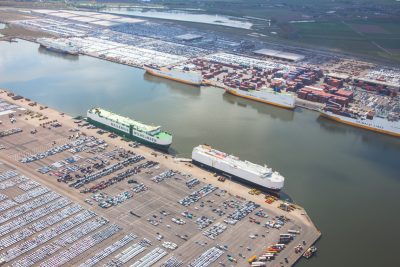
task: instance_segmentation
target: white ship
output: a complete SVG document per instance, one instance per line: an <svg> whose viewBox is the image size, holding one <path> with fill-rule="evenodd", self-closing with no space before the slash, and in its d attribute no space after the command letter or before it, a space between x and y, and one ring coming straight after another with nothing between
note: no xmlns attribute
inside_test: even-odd
<svg viewBox="0 0 400 267"><path fill-rule="evenodd" d="M164 131L162 131L160 126L147 125L132 119L118 115L103 109L99 108L93 108L87 111L87 120L92 124L105 129L116 133L124 137L135 140L140 142L160 149L167 150L172 142L172 135Z"/></svg>
<svg viewBox="0 0 400 267"><path fill-rule="evenodd" d="M201 73L192 71L187 71L178 69L158 68L150 66L145 65L144 68L148 73L157 76L172 80L179 82L188 84L193 85L201 85L202 83L202 77Z"/></svg>
<svg viewBox="0 0 400 267"><path fill-rule="evenodd" d="M284 177L277 172L272 171L270 168L252 163L248 161L243 161L236 157L217 150L207 145L199 145L192 150L192 162L197 165L225 175L233 179L245 184L266 190L278 192L284 187Z"/></svg>
<svg viewBox="0 0 400 267"><path fill-rule="evenodd" d="M79 48L74 45L67 39L62 39L42 38L38 38L36 41L42 46L49 50L61 53L64 53L72 55L79 55Z"/></svg>
<svg viewBox="0 0 400 267"><path fill-rule="evenodd" d="M295 109L295 95L291 93L285 92L277 92L272 89L268 88L262 88L259 90L244 90L236 88L224 88L228 93L245 98L251 99L257 101L273 105L289 109Z"/></svg>
<svg viewBox="0 0 400 267"><path fill-rule="evenodd" d="M332 108L326 107L320 111L321 116L349 125L374 131L394 136L400 137L400 122L399 118L391 117L383 117L375 116L372 114L363 114L365 115L355 114L341 110L336 110Z"/></svg>

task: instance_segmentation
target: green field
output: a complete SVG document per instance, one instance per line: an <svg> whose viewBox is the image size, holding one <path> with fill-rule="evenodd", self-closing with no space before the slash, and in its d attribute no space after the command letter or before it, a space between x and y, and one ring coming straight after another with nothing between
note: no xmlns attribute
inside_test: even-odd
<svg viewBox="0 0 400 267"><path fill-rule="evenodd" d="M328 48L332 50L347 52L363 55L377 57L382 57L391 60L400 62L400 22L393 21L379 20L359 20L335 22L294 23L287 26L286 30L291 32L289 39L302 43L314 46L318 46Z"/></svg>
<svg viewBox="0 0 400 267"><path fill-rule="evenodd" d="M279 36L278 40L292 44L298 44L311 47L322 48L388 60L397 64L400 60L400 1L392 0L272 0L205 0L201 1L195 0L152 0L152 4L156 3L171 8L200 8L206 13L228 15L240 17L254 17L262 19L270 19L272 23L271 27L261 20L251 20L254 24L252 31L267 35L267 40L274 40ZM289 23L294 20L315 20L315 23ZM278 36L271 34L271 32L278 32ZM368 20L362 20L358 18L368 18Z"/></svg>
<svg viewBox="0 0 400 267"><path fill-rule="evenodd" d="M149 2L144 2L140 0L97 0L98 4L121 2L125 4L129 3L137 5L162 6L172 9L199 9L201 13L227 15L249 19L253 24L251 31L266 35L259 38L266 41L275 41L314 48L324 48L333 51L343 52L387 60L396 64L400 63L400 1L394 0L205 0L201 1L195 0L153 0ZM217 26L212 27L228 34L248 36L249 32L239 29L233 29ZM200 29L209 29L211 25L205 25L181 22L179 23L192 26ZM297 20L314 20L316 23L289 23ZM271 20L270 26L265 20ZM277 31L278 35L270 34ZM359 18L368 18L368 20L363 20ZM79 3L86 1L75 1Z"/></svg>

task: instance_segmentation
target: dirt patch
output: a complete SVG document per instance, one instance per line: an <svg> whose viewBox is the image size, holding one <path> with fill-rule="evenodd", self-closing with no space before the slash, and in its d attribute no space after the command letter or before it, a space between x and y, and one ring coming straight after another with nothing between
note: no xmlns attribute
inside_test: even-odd
<svg viewBox="0 0 400 267"><path fill-rule="evenodd" d="M40 31L30 29L10 24L7 28L0 30L0 34L4 35L5 37L12 38L18 38L28 40L33 40L37 38L44 37L54 37L54 35Z"/></svg>
<svg viewBox="0 0 400 267"><path fill-rule="evenodd" d="M19 12L4 10L0 10L0 21L3 22L8 22L12 21L19 20L33 19L35 17L25 14L23 14Z"/></svg>
<svg viewBox="0 0 400 267"><path fill-rule="evenodd" d="M4 7L25 8L35 8L46 9L57 8L59 9L66 8L66 4L64 2L58 1L35 1L29 0L31 1L11 0L0 0L0 7Z"/></svg>
<svg viewBox="0 0 400 267"><path fill-rule="evenodd" d="M358 24L351 24L351 27L355 30L362 33L377 34L390 34L390 32L389 32L380 26L376 25Z"/></svg>

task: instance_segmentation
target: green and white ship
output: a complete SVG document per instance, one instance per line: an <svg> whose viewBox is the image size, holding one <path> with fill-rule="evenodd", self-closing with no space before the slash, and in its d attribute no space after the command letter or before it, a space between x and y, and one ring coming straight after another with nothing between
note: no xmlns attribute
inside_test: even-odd
<svg viewBox="0 0 400 267"><path fill-rule="evenodd" d="M105 110L101 108L92 108L87 111L87 118L88 122L103 129L108 130L126 138L140 142L144 144L148 145L164 150L168 149L172 142L172 135L164 131L161 131L161 126L147 125L129 118L115 114L109 111Z"/></svg>

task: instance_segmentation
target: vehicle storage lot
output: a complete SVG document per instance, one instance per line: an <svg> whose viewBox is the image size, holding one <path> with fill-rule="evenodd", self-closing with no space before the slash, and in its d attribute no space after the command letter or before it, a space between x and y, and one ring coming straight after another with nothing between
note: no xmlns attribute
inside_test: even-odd
<svg viewBox="0 0 400 267"><path fill-rule="evenodd" d="M103 209L92 199L93 193L80 193L80 191L107 180L129 169L137 167L150 160L146 158L138 162L129 164L78 189L69 186L63 182L57 182L63 172L70 169L71 184L84 175L90 175L81 171L91 166L91 175L135 155L126 151L139 154L140 148L128 148L121 149L113 144L113 139L104 134L95 134L97 139L89 139L64 126L54 128L48 121L54 120L27 115L25 110L17 110L13 115L16 120L13 124L6 114L0 117L3 122L2 129L21 128L23 132L0 138L0 145L5 146L0 152L0 156L6 164L0 165L3 171L17 168L20 173L40 182L49 188L79 204L86 209L93 211L98 215L86 220L91 221L102 216L110 222L101 220L89 227L87 232L75 232L76 240L65 243L51 255L39 260L34 264L45 263L49 266L65 262L76 266L86 261L96 262L96 266L101 266L114 260L114 265L122 264L114 259L124 251L135 250L130 247L135 244L146 249L130 259L134 252L124 258L124 266L130 266L152 251L151 257L159 260L150 266L160 266L172 257L186 266L210 248L221 246L223 254L208 266L218 266L220 262L227 265L244 266L252 255L260 255L268 245L276 244L279 240L279 233L287 233L288 229L300 230L301 234L273 261L273 265L279 266L285 256L292 262L297 258L293 248L304 239L308 240L314 233L300 223L289 221L279 230L264 226L266 222L277 222L275 216L286 214L267 207L258 207L234 225L224 222L237 208L248 202L223 190L217 189L186 207L177 202L207 185L201 177L193 177L181 172L164 179L157 183L151 179L169 169L161 163L150 168L142 167L140 173L128 177L100 191L113 197L128 191L132 193L132 197L127 199L119 198L118 205ZM40 249L50 249L61 236L83 227L79 227L74 223L74 227L12 259L12 263L22 263L23 258L32 254L39 255ZM41 159L22 164L20 160L56 147L76 142L83 139L87 142L52 155L48 154ZM223 232L211 239L202 233L209 231L217 224L227 227ZM64 219L26 238L29 240L51 228L61 225L75 214ZM94 245L78 255L74 254L75 248L87 243ZM202 216L212 219L212 223L206 224L203 217L204 228L200 229L196 221ZM201 182L190 189L185 183L194 178L198 178ZM143 183L147 190L133 193L132 188ZM27 240L16 242L2 251L3 254ZM13 198L22 192L13 193L15 190L7 189L7 198ZM261 209L268 215L267 219L254 214ZM164 160L164 156L157 152L158 156L151 158L155 162ZM37 170L50 166L48 173L41 173ZM104 165L96 169L94 164L102 161ZM14 238L15 230L4 236ZM0 212L0 216L9 210L14 209L16 206ZM104 231L103 235L91 236L100 231ZM93 259L96 253L105 256ZM63 251L68 251L61 257L56 257ZM99 142L103 138L109 141L105 143ZM237 262L229 262L228 255L233 256L229 259ZM132 178L137 183L128 183ZM47 128L40 127L44 122ZM112 227L113 223L121 228ZM34 221L23 227L29 227ZM81 151L74 154L70 151ZM35 128L37 133L31 133ZM42 110L43 115L48 111Z"/></svg>

